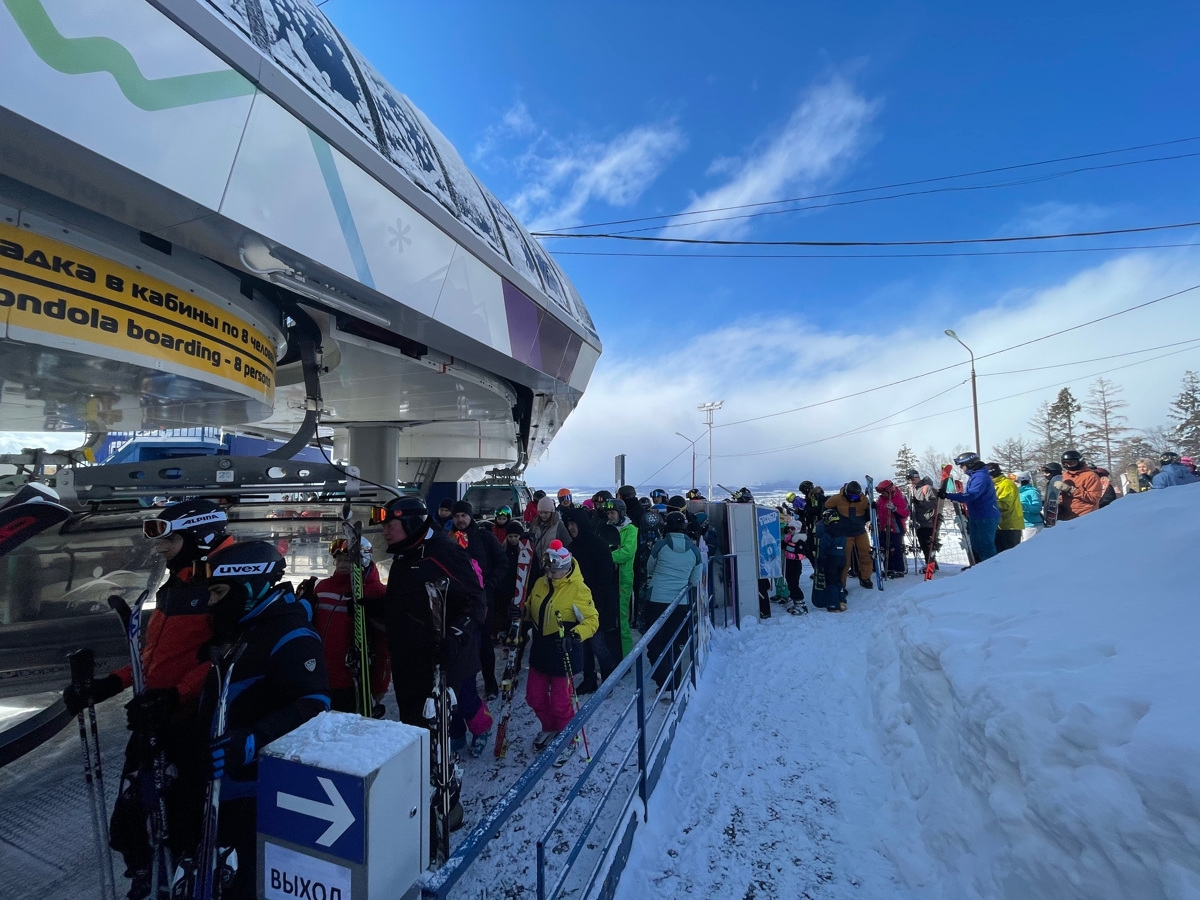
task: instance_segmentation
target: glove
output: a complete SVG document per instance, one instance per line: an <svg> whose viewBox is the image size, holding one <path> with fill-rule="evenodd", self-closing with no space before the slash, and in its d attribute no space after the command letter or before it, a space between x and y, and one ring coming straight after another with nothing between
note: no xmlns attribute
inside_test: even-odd
<svg viewBox="0 0 1200 900"><path fill-rule="evenodd" d="M295 597L299 600L310 599L316 596L315 588L317 581L316 576L311 576L301 582L294 592Z"/></svg>
<svg viewBox="0 0 1200 900"><path fill-rule="evenodd" d="M569 653L582 645L582 637L575 631L574 626L567 623L564 627L564 633L562 639L563 649L564 653Z"/></svg>
<svg viewBox="0 0 1200 900"><path fill-rule="evenodd" d="M520 621L522 617L522 610L520 604L513 602L515 603L510 603L508 608L509 620L512 624Z"/></svg>
<svg viewBox="0 0 1200 900"><path fill-rule="evenodd" d="M256 760L256 739L252 730L234 729L215 739L209 744L209 778L214 781L226 776L236 777Z"/></svg>
<svg viewBox="0 0 1200 900"><path fill-rule="evenodd" d="M178 689L172 687L161 689L148 689L124 705L127 712L127 727L131 732L144 733L157 733L166 727L171 721L180 704Z"/></svg>
<svg viewBox="0 0 1200 900"><path fill-rule="evenodd" d="M457 622L449 627L439 649L444 664L448 666L455 660L458 654L469 638L467 620L463 619Z"/></svg>
<svg viewBox="0 0 1200 900"><path fill-rule="evenodd" d="M124 688L120 678L113 673L103 678L91 682L89 691L83 685L69 684L64 688L62 698L65 705L72 715L76 715L88 706L89 698L94 703L100 703L120 693Z"/></svg>
<svg viewBox="0 0 1200 900"><path fill-rule="evenodd" d="M937 490L936 495L939 500L945 500L947 496L947 491L945 486L942 486Z"/></svg>

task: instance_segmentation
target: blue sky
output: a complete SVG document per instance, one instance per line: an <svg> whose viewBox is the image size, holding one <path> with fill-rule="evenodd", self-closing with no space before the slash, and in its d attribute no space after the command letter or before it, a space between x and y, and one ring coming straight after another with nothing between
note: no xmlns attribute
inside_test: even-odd
<svg viewBox="0 0 1200 900"><path fill-rule="evenodd" d="M479 176L533 229L647 216L893 183L1195 136L1200 108L1199 6L1157 3L1151 10L1104 3L981 8L973 4L715 4L418 4L329 1L323 9L352 42L450 138ZM921 259L655 259L561 255L564 251L679 252L677 248L561 240L548 242L588 303L607 349L588 392L532 480L603 480L613 452L627 451L635 481L685 446L673 431L699 435L697 402L725 398L718 422L765 414L956 362L964 354L940 332L951 326L980 354L1200 281L1200 255L1194 250ZM923 239L1102 229L1196 220L1200 157L1056 177L1019 186L924 196L676 229L674 234L760 240ZM827 437L951 389L899 419L970 403L964 370L812 411L717 430L714 464L736 482L815 474L829 480L890 462L900 444L946 448L969 440L969 411L760 457L748 453ZM993 372L1092 358L1187 338L1197 301L1186 298L996 359ZM985 447L1021 430L1036 404L1058 388L1003 402L1004 394L1072 378L1078 395L1101 364L986 379L980 364ZM1159 425L1183 369L1200 365L1200 353L1187 353L1106 375L1126 388L1133 426ZM1102 163L1200 151L1196 142L1019 173L1019 177ZM1194 230L1108 240L1108 245L1200 241ZM678 482L691 464L686 453L660 477Z"/></svg>

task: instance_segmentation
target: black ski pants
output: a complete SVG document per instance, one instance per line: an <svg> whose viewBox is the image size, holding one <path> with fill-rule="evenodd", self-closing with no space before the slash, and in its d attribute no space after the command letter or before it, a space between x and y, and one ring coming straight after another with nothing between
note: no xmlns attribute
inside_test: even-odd
<svg viewBox="0 0 1200 900"><path fill-rule="evenodd" d="M678 661L681 650L689 639L689 631L686 622L691 609L687 604L681 604L670 613L661 629L651 640L648 646L648 659L654 666L652 677L657 686L661 689L671 677L672 663ZM656 623L667 611L669 604L647 602L646 607L647 620L651 624ZM672 688L679 688L681 680L678 673L672 683Z"/></svg>
<svg viewBox="0 0 1200 900"><path fill-rule="evenodd" d="M800 580L802 571L803 559L786 559L784 569L785 580L787 584L790 597L793 601L804 598L804 593L800 585Z"/></svg>
<svg viewBox="0 0 1200 900"><path fill-rule="evenodd" d="M995 536L995 545L997 553L1005 551L1018 545L1021 541L1022 530L998 529Z"/></svg>

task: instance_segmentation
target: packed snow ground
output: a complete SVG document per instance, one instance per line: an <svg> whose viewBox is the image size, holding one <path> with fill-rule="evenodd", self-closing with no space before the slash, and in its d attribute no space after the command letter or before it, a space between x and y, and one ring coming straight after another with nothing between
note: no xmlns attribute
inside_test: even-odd
<svg viewBox="0 0 1200 900"><path fill-rule="evenodd" d="M715 637L713 657L682 725L621 882L620 899L692 896L744 898L973 898L1031 900L1200 899L1200 663L1200 595L1187 567L1200 537L1200 485L1128 497L1093 515L1060 526L972 570L931 582L891 582L883 594L851 588L848 613L779 617Z"/></svg>

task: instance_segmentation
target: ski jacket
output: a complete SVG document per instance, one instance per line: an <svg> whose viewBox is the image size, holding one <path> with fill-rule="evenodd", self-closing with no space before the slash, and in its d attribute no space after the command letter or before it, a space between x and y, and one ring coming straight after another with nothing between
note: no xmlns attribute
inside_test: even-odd
<svg viewBox="0 0 1200 900"><path fill-rule="evenodd" d="M1000 510L1000 520L999 529L1004 530L1021 530L1024 526L1024 511L1018 486L1003 474L992 479L996 494L997 504Z"/></svg>
<svg viewBox="0 0 1200 900"><path fill-rule="evenodd" d="M622 600L627 600L632 594L634 578L634 563L638 546L638 529L626 518L617 526L621 542L619 548L612 552L612 558L618 569L618 576L620 596Z"/></svg>
<svg viewBox="0 0 1200 900"><path fill-rule="evenodd" d="M914 524L918 529L933 528L935 516L938 504L937 492L930 478L926 477L921 480L913 491L910 504L910 508Z"/></svg>
<svg viewBox="0 0 1200 900"><path fill-rule="evenodd" d="M619 627L619 584L617 568L613 561L613 555L606 544L590 530L586 530L581 526L571 546L571 553L578 566L584 582L591 592L593 603L599 615L601 630L611 630Z"/></svg>
<svg viewBox="0 0 1200 900"><path fill-rule="evenodd" d="M1072 517L1081 516L1097 510L1103 494L1103 486L1099 476L1087 468L1074 471L1064 471L1062 477L1066 486L1070 487L1070 492L1064 489L1063 496L1060 500L1060 506L1068 506ZM1063 517L1060 509L1059 518Z"/></svg>
<svg viewBox="0 0 1200 900"><path fill-rule="evenodd" d="M539 577L531 590L524 616L525 621L533 625L533 637L530 653L530 666L543 674L554 676L566 676L565 658L569 653L572 672L582 672L583 655L580 643L568 639L566 648L559 636L560 619L564 629L575 633L581 641L590 638L599 628L599 618L592 599L591 591L585 583L577 561L572 561L571 569L563 579L553 580L546 576ZM582 615L582 621L577 621L575 609Z"/></svg>
<svg viewBox="0 0 1200 900"><path fill-rule="evenodd" d="M522 519L527 525L533 522L537 517L537 501L531 500L526 506L522 514Z"/></svg>
<svg viewBox="0 0 1200 900"><path fill-rule="evenodd" d="M804 533L793 531L785 534L783 541L786 560L799 560L803 558L803 544L805 537Z"/></svg>
<svg viewBox="0 0 1200 900"><path fill-rule="evenodd" d="M492 533L473 522L462 533L467 539L466 551L479 566L486 594L490 599L495 597L506 574L508 559L503 547Z"/></svg>
<svg viewBox="0 0 1200 900"><path fill-rule="evenodd" d="M351 573L335 573L315 585L316 608L313 615L313 627L322 640L330 688L335 690L353 687L353 676L348 664L354 645L354 620L350 610L352 587ZM372 693L377 695L386 691L390 678L390 665L387 650L386 636L382 621L378 616L367 616L368 643L372 659L370 676ZM381 600L386 590L380 579L377 567L373 563L362 573L364 603Z"/></svg>
<svg viewBox="0 0 1200 900"><path fill-rule="evenodd" d="M1200 479L1181 463L1168 463L1162 467L1161 471L1153 477L1151 486L1155 489L1164 489L1170 487L1195 483Z"/></svg>
<svg viewBox="0 0 1200 900"><path fill-rule="evenodd" d="M906 520L909 514L909 508L907 500L899 489L894 488L887 492L880 494L876 507L879 527L881 532L904 533L906 526ZM889 505L894 507L894 515Z"/></svg>
<svg viewBox="0 0 1200 900"><path fill-rule="evenodd" d="M283 582L240 618L227 634L213 633L214 645L228 647L244 643L246 647L233 669L227 704L227 731L251 732L255 756L263 747L330 707L329 689L320 636L312 629L308 607L295 597L291 583ZM197 736L196 748L207 748L218 701L217 673L210 672L201 695L199 720L203 733ZM221 801L256 795L257 789L257 759L236 778L226 775L222 785Z"/></svg>
<svg viewBox="0 0 1200 900"><path fill-rule="evenodd" d="M999 506L997 502L995 486L985 467L980 466L971 472L964 491L947 493L946 498L956 502L965 503L969 517L973 519L990 519L999 520L1001 516Z"/></svg>
<svg viewBox="0 0 1200 900"><path fill-rule="evenodd" d="M1043 525L1042 512L1042 500L1039 490L1031 483L1019 486L1019 497L1023 511L1024 527L1029 528L1039 527Z"/></svg>
<svg viewBox="0 0 1200 900"><path fill-rule="evenodd" d="M468 553L443 532L430 529L421 544L398 552L393 559L383 603L383 612L395 681L400 682L402 673L423 684L431 685L434 664L439 661L447 668L447 682L454 687L480 670L478 642L473 638L486 619L485 593L479 576ZM445 624L447 632L456 627L464 633L464 639L447 648L440 660L436 656L442 638L434 627L426 583L449 579L446 599ZM427 696L429 688L416 686L415 690Z"/></svg>
<svg viewBox="0 0 1200 900"><path fill-rule="evenodd" d="M697 546L682 533L669 533L654 545L647 562L647 575L649 579L649 602L667 605L687 586L698 586L702 571L701 555Z"/></svg>
<svg viewBox="0 0 1200 900"><path fill-rule="evenodd" d="M168 579L156 592L156 605L149 619L141 653L144 682L146 689L160 689L174 687L178 690L181 707L186 712L194 711L210 667L206 652L201 651L212 639L212 626L207 604L209 596L206 584L192 582L193 568L190 564L178 570L171 570ZM113 673L120 679L123 689L132 686L132 666L126 665Z"/></svg>
<svg viewBox="0 0 1200 900"><path fill-rule="evenodd" d="M540 571L541 561L548 549L551 542L557 539L566 547L570 547L571 539L557 510L551 513L549 522L543 523L539 515L535 518L529 529L529 538L533 544L535 555L535 562Z"/></svg>
<svg viewBox="0 0 1200 900"><path fill-rule="evenodd" d="M825 508L835 509L845 524L845 536L854 536L865 534L870 522L870 500L864 495L857 501L850 501L843 493L839 492L825 501Z"/></svg>

